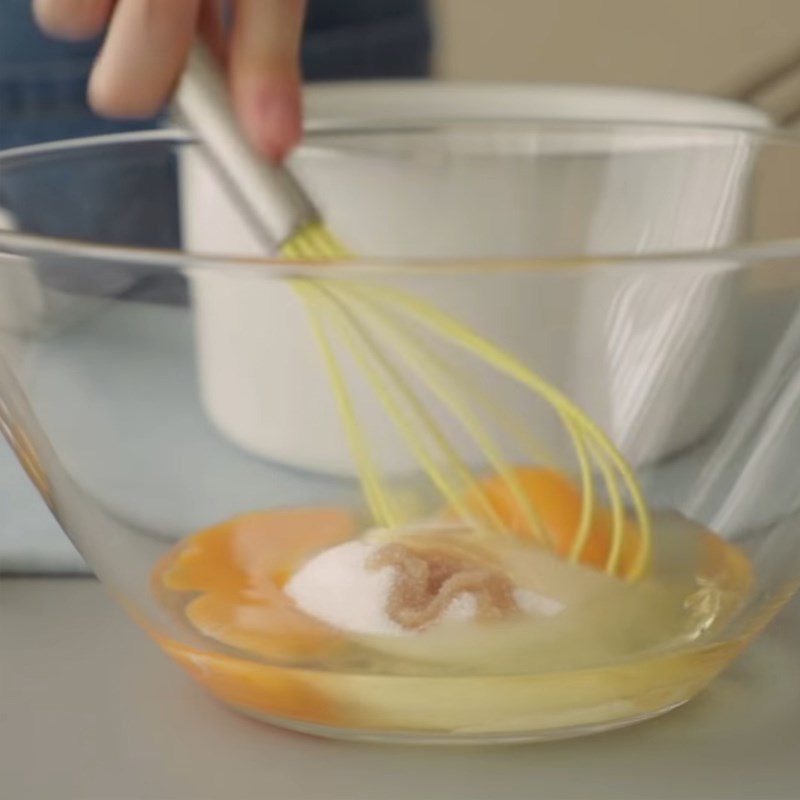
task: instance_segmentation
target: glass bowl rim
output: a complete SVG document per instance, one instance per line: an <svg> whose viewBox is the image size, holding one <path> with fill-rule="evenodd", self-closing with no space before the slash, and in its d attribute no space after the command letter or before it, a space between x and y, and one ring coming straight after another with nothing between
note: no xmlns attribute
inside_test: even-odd
<svg viewBox="0 0 800 800"><path fill-rule="evenodd" d="M93 262L115 262L144 268L186 272L226 270L279 278L319 278L322 267L327 277L350 277L401 273L428 274L510 271L533 272L596 267L617 268L650 266L676 268L682 263L691 263L693 269L719 270L720 262L741 263L783 261L800 257L800 236L702 249L546 256L496 257L400 258L363 255L340 260L292 260L277 256L250 257L237 254L191 252L186 250L103 244L84 240L0 230L0 255L65 257ZM736 137L749 142L800 147L800 131L756 126L635 120L593 119L565 119L527 116L513 119L468 117L403 119L367 118L313 122L306 128L306 139L301 146L312 152L325 152L331 146L314 141L318 138L352 135L366 136L426 131L439 127L469 127L546 128L599 133L621 132L639 136L674 134ZM100 149L148 144L182 146L196 143L192 134L176 126L150 130L116 133L54 141L0 150L0 170L30 160L55 158Z"/></svg>

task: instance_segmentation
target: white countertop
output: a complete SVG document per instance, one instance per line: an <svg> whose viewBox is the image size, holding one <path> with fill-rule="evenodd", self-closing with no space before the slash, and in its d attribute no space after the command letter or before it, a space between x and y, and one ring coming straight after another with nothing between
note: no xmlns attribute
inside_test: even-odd
<svg viewBox="0 0 800 800"><path fill-rule="evenodd" d="M490 748L409 748L331 742L275 730L232 713L205 696L117 608L93 579L3 578L0 593L0 797L12 800L515 800L796 800L800 795L800 603L797 599L779 616L762 639L697 700L662 718L620 731L575 740L536 745Z"/></svg>

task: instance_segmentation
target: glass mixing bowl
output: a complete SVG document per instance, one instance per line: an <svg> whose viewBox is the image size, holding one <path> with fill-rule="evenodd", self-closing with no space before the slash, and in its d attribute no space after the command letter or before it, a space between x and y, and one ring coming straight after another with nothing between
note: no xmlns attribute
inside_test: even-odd
<svg viewBox="0 0 800 800"><path fill-rule="evenodd" d="M293 158L294 168L355 257L334 263L289 261L269 250L188 135L170 130L32 147L0 154L0 425L51 511L111 593L189 675L229 706L275 724L324 735L381 740L484 742L546 739L611 728L653 716L691 699L746 647L799 585L800 563L798 519L800 422L800 138L735 127L498 120L410 121L317 129Z"/></svg>

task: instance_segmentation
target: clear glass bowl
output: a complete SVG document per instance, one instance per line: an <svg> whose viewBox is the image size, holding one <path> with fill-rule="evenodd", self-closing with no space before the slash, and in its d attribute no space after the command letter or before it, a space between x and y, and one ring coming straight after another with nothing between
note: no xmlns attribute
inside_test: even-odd
<svg viewBox="0 0 800 800"><path fill-rule="evenodd" d="M359 257L334 263L293 262L268 253L187 134L168 130L21 149L0 154L0 412L3 432L59 522L111 593L186 672L227 705L272 723L324 735L383 740L482 742L548 739L611 728L653 716L689 700L745 648L799 585L800 566L798 518L800 422L800 140L792 135L734 128L548 121L418 122L316 130L292 161L335 231ZM392 410L411 391L429 417L452 450L425 460ZM568 397L605 431L608 441L581 426L587 471L556 397ZM312 323L332 324L344 394L333 387ZM627 462L652 513L652 554L645 553L646 526L624 477ZM362 490L365 460L351 455L360 435L368 445L372 470ZM344 395L353 406L356 436L339 418ZM619 454L614 480L605 473L599 452ZM473 358L476 342L494 357ZM399 530L372 530L390 518ZM583 519L587 540L574 544ZM475 434L474 412L487 435Z"/></svg>

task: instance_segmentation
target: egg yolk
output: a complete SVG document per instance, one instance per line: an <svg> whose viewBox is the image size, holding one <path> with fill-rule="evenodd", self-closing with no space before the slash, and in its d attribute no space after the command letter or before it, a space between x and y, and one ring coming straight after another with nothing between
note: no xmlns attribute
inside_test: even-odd
<svg viewBox="0 0 800 800"><path fill-rule="evenodd" d="M282 589L285 580L315 553L351 538L355 532L353 520L347 512L336 509L307 509L255 513L237 517L193 536L167 556L155 573L154 585L158 594L167 602L166 594L191 592L195 594L183 607L183 614L196 630L225 644L256 654L272 661L290 661L320 657L338 644L340 638L337 633L296 609Z"/></svg>
<svg viewBox="0 0 800 800"><path fill-rule="evenodd" d="M582 511L582 498L580 490L564 473L552 469L535 467L521 467L513 470L513 478L543 526L555 553L565 558L570 556L580 524ZM538 539L510 481L500 475L493 475L480 481L479 488L483 501L487 502L503 526L522 540L535 543ZM611 550L613 526L612 514L607 508L599 507L592 514L589 536L577 559L580 563L603 570L608 562ZM633 525L627 519L624 524L624 536L618 571L624 575L634 562L639 546L639 537ZM477 507L479 500L473 497L468 500L468 504Z"/></svg>

